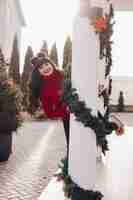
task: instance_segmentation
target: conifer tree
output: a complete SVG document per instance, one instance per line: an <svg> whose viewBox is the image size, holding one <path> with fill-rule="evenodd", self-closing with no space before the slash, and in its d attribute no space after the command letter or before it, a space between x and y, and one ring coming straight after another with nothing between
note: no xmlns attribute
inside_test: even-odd
<svg viewBox="0 0 133 200"><path fill-rule="evenodd" d="M7 65L4 59L4 58L1 48L0 51L0 134L3 133L1 134L5 133L8 134L15 130L19 127L21 119L20 115L21 107L21 94L13 80L8 76L7 69Z"/></svg>
<svg viewBox="0 0 133 200"><path fill-rule="evenodd" d="M15 36L13 43L13 45L11 57L9 72L10 78L11 76L16 84L20 84L20 59L19 54L18 43L17 36Z"/></svg>
<svg viewBox="0 0 133 200"><path fill-rule="evenodd" d="M48 45L46 40L44 40L43 43L42 48L41 46L40 52L44 53L46 56L47 57L49 53L48 52Z"/></svg>
<svg viewBox="0 0 133 200"><path fill-rule="evenodd" d="M62 67L65 71L65 69L69 63L70 65L72 61L72 42L70 37L68 36L65 42L63 56L63 63Z"/></svg>
<svg viewBox="0 0 133 200"><path fill-rule="evenodd" d="M58 54L57 50L56 43L54 43L51 49L50 54L50 58L56 65L57 67L59 65L58 60Z"/></svg>
<svg viewBox="0 0 133 200"><path fill-rule="evenodd" d="M31 63L31 59L33 56L33 51L31 47L29 46L27 49L25 56L24 66L22 75L21 80L21 88L23 95L23 106L26 110L28 107L29 91L29 80L31 76L31 74L33 70L33 65Z"/></svg>

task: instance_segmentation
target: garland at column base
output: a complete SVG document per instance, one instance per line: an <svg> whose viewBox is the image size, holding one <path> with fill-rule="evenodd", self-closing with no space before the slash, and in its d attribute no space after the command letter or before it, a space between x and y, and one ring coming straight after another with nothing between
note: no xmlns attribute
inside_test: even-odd
<svg viewBox="0 0 133 200"><path fill-rule="evenodd" d="M64 183L64 187L63 189L66 197L71 199L72 200L101 200L103 197L102 193L98 191L86 190L85 190L81 188L76 184L73 182L71 178L68 174L68 159L66 158L61 160L61 164L59 166L61 170L61 172L60 173L55 175L57 177L57 181L62 181L63 179Z"/></svg>
<svg viewBox="0 0 133 200"><path fill-rule="evenodd" d="M100 192L96 191L97 192L84 190L80 188L77 186L73 189L73 190L71 198L71 200L100 200L104 197L103 196Z"/></svg>

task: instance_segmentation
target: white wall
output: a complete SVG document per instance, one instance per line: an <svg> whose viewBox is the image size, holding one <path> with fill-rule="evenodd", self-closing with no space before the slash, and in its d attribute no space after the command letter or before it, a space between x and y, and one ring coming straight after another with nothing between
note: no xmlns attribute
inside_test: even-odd
<svg viewBox="0 0 133 200"><path fill-rule="evenodd" d="M3 50L4 44L5 33L5 29L6 25L5 27L6 21L6 16L5 18L6 9L6 5L5 0L1 0L0 3L0 46Z"/></svg>
<svg viewBox="0 0 133 200"><path fill-rule="evenodd" d="M0 30L2 30L0 36L0 41L2 48L3 51L6 58L7 59L9 60L11 55L12 47L15 34L17 34L19 45L20 47L21 31L21 22L17 8L14 0L10 1L11 0L1 0L0 5L0 12L1 10L0 19ZM1 6L2 3L2 8Z"/></svg>
<svg viewBox="0 0 133 200"><path fill-rule="evenodd" d="M113 87L112 90L111 100L111 104L115 104L114 105L118 104L118 102L119 92L122 91L124 92L125 105L133 105L133 77L112 77L113 81L112 86Z"/></svg>
<svg viewBox="0 0 133 200"><path fill-rule="evenodd" d="M133 1L131 0L112 0L113 3L115 7L115 9L120 10L131 10L129 11L133 10Z"/></svg>
<svg viewBox="0 0 133 200"><path fill-rule="evenodd" d="M131 25L133 21L133 12L116 12L115 15L115 20L116 22L114 28L114 34L112 39L114 43L113 46L113 52L112 50L113 56L113 65L112 70L111 72L112 76L124 76L122 77L129 76L133 76L133 58L132 60L133 54L133 33L133 29L131 26Z"/></svg>

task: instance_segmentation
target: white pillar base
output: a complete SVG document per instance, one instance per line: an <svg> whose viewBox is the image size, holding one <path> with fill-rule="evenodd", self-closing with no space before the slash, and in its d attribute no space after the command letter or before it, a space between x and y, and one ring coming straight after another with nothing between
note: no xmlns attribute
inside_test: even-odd
<svg viewBox="0 0 133 200"><path fill-rule="evenodd" d="M96 142L96 137L93 131L90 129L86 127L84 127L82 123L75 121L75 117L73 116L71 116L71 120L70 137L71 138L70 142L70 146L69 151L70 151L69 158L69 173L71 176L73 181L77 184L82 188L88 190L93 190L95 186L96 178L96 157L97 153Z"/></svg>

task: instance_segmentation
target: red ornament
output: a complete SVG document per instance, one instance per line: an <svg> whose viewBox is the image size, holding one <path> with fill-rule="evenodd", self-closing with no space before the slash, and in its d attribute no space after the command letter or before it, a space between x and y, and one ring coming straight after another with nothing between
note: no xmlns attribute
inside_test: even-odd
<svg viewBox="0 0 133 200"><path fill-rule="evenodd" d="M119 127L116 131L116 135L119 136L123 135L124 133L124 127Z"/></svg>
<svg viewBox="0 0 133 200"><path fill-rule="evenodd" d="M99 17L101 18L97 18L94 23L94 26L97 32L101 32L107 29L107 20L103 17Z"/></svg>
<svg viewBox="0 0 133 200"><path fill-rule="evenodd" d="M62 176L57 176L57 182L63 181L64 179L64 177Z"/></svg>

